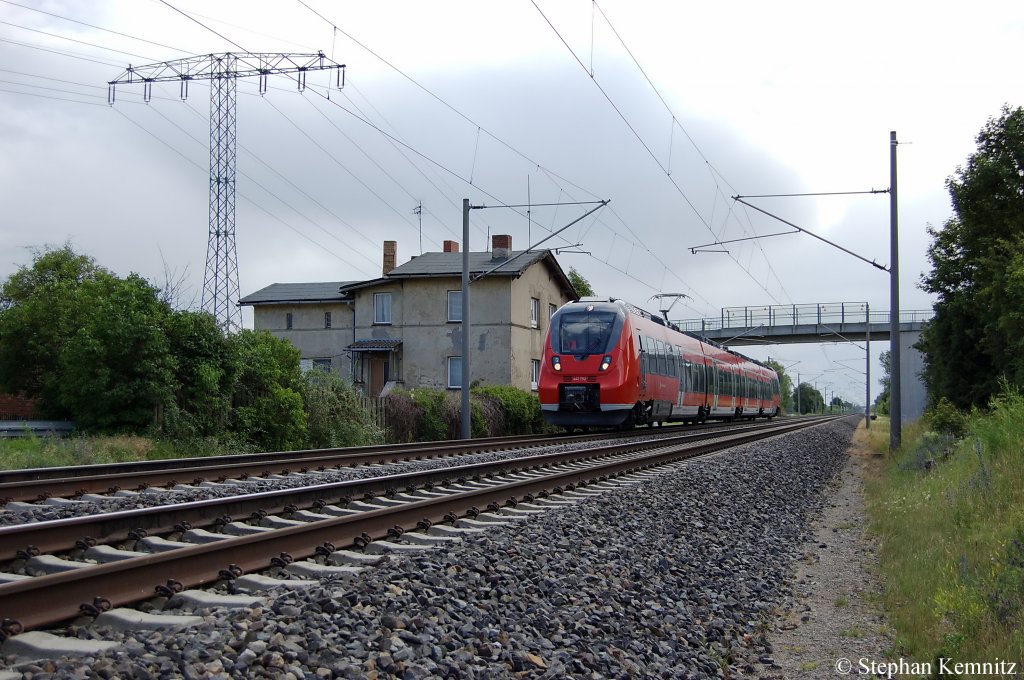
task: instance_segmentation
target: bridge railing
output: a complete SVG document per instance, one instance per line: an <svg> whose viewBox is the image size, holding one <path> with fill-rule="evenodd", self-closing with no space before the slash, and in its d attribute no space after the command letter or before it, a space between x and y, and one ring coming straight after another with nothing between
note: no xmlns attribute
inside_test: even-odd
<svg viewBox="0 0 1024 680"><path fill-rule="evenodd" d="M826 303L722 308L720 318L691 319L672 322L685 331L698 332L714 331L729 328L751 328L759 326L772 327L812 325L822 325L831 326L853 323L890 324L891 313L887 310L883 311L869 310L868 303L859 302ZM900 310L900 323L924 322L932 318L934 311L929 310Z"/></svg>

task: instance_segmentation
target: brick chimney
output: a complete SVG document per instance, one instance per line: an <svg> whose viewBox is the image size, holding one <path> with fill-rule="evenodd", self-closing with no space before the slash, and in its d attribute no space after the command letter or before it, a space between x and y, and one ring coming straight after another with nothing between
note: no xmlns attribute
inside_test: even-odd
<svg viewBox="0 0 1024 680"><path fill-rule="evenodd" d="M497 260L502 260L506 259L510 256L512 248L512 237L509 235L492 235L492 259Z"/></svg>
<svg viewBox="0 0 1024 680"><path fill-rule="evenodd" d="M443 246L443 252L448 253L459 253L459 243L455 241L449 240L445 240Z"/></svg>
<svg viewBox="0 0 1024 680"><path fill-rule="evenodd" d="M397 252L397 241L384 241L383 246L383 276L387 276L396 266Z"/></svg>

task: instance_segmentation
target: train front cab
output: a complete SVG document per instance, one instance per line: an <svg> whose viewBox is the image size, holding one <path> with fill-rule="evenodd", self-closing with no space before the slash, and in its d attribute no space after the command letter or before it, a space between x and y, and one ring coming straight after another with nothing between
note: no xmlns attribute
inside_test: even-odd
<svg viewBox="0 0 1024 680"><path fill-rule="evenodd" d="M634 364L629 359L634 351L630 335L627 312L621 305L607 302L566 304L552 316L538 390L544 417L549 424L562 427L619 427L627 421L636 400L629 395L630 367Z"/></svg>

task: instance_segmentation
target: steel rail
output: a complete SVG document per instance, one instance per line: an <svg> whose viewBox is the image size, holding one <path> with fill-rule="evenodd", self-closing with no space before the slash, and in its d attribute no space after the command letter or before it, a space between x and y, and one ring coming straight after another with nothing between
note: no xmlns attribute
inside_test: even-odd
<svg viewBox="0 0 1024 680"><path fill-rule="evenodd" d="M683 432L670 437L617 443L584 451L564 451L419 471L253 493L70 518L0 527L0 561L23 558L36 552L47 553L71 550L96 543L110 543L148 534L171 533L181 527L201 528L251 518L256 511L277 514L333 503L347 504L350 500L382 496L451 482L455 480L502 474L544 466L633 452L666 445L687 443L721 435L717 431ZM766 426L759 424L743 431L758 431Z"/></svg>
<svg viewBox="0 0 1024 680"><path fill-rule="evenodd" d="M253 453L228 454L213 456L94 464L65 467L43 467L0 471L0 484L26 481L80 477L94 477L127 473L175 469L186 471L201 467L263 461L269 463L290 460L293 467L308 459L317 459L334 456L341 460L359 460L362 455L394 455L399 456L436 455L438 451L457 450L467 442L457 441L437 441L351 447ZM508 446L509 442L539 440L543 441L553 439L552 435L542 434L511 437L507 436L473 439L474 443L482 447L494 445Z"/></svg>
<svg viewBox="0 0 1024 680"><path fill-rule="evenodd" d="M424 459L561 443L637 436L637 432L608 432L571 436L533 435L422 443L330 449L321 449L151 461L143 461L54 468L36 468L0 472L0 498L3 502L14 501L34 502L52 497L73 497L88 493L110 493L121 489L140 490L149 487L269 474L316 471L369 464L401 462ZM718 425L699 430L687 429L691 432L716 429Z"/></svg>
<svg viewBox="0 0 1024 680"><path fill-rule="evenodd" d="M585 469L574 469L539 478L504 484L308 524L104 564L0 585L0 613L7 633L51 625L76 617L99 601L105 606L123 606L151 598L169 583L186 588L203 586L228 578L309 557L363 540L384 538L394 526L408 528L442 522L481 506L514 505L519 498L547 493L551 489L569 489L598 480L602 480L817 425L822 421L803 420L776 426L771 430L725 435L705 443L684 447L679 444L659 447L641 459L613 461Z"/></svg>

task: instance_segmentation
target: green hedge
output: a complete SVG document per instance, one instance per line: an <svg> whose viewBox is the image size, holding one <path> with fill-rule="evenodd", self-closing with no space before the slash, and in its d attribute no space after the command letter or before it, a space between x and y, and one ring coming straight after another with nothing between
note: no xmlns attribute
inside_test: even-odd
<svg viewBox="0 0 1024 680"><path fill-rule="evenodd" d="M452 440L461 437L461 397L458 391L423 388L408 390L395 390L385 400L388 425L388 440L395 442ZM540 433L546 430L536 394L508 386L475 387L471 392L471 433L474 438L508 435Z"/></svg>

